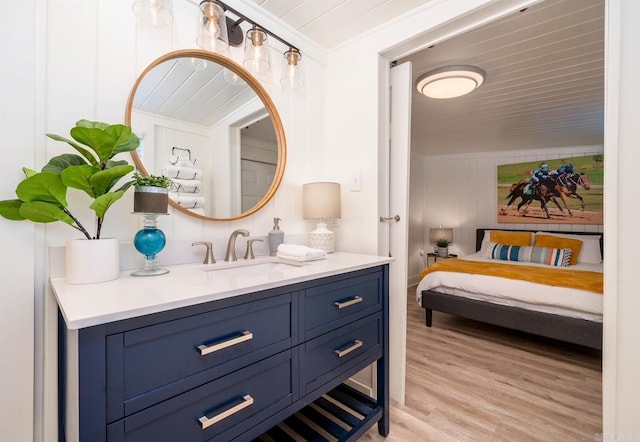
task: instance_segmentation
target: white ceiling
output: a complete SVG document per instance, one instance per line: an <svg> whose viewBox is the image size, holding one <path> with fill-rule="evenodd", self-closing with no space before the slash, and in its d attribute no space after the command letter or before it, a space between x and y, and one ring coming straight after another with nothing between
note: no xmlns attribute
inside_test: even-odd
<svg viewBox="0 0 640 442"><path fill-rule="evenodd" d="M413 79L439 66L469 64L482 68L487 74L485 83L477 90L466 96L448 100L432 100L420 95L414 90L412 110L412 151L424 154L525 149L598 144L603 143L604 79L604 0L546 0L527 9L399 60L413 62ZM327 49L428 2L414 0L252 0L257 4Z"/></svg>
<svg viewBox="0 0 640 442"><path fill-rule="evenodd" d="M252 1L309 38L321 46L328 50L341 43L363 33L430 1L431 0L252 0Z"/></svg>

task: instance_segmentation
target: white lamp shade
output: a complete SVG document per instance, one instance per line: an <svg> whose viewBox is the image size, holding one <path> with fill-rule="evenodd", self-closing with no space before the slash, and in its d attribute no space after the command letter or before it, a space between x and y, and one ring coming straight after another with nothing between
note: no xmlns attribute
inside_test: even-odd
<svg viewBox="0 0 640 442"><path fill-rule="evenodd" d="M453 228L430 228L430 243L434 243L441 239L446 239L450 244L453 240Z"/></svg>
<svg viewBox="0 0 640 442"><path fill-rule="evenodd" d="M329 219L341 217L341 207L340 184L332 182L317 182L313 183L308 183L303 185L303 217L306 219Z"/></svg>

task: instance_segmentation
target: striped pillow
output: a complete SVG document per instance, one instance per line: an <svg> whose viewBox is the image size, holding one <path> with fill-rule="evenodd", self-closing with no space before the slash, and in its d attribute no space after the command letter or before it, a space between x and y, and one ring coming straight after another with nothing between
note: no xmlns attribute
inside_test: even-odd
<svg viewBox="0 0 640 442"><path fill-rule="evenodd" d="M569 248L555 248L524 246L515 246L503 245L491 242L485 251L484 256L488 258L509 261L513 261L539 263L554 266L569 266L572 250Z"/></svg>

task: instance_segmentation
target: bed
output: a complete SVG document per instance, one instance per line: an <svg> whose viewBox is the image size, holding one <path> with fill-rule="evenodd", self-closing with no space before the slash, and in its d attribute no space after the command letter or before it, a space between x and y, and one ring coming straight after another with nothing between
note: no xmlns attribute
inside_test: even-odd
<svg viewBox="0 0 640 442"><path fill-rule="evenodd" d="M602 346L602 293L591 292L591 287L574 289L549 286L538 282L507 280L501 277L450 272L443 264L451 260L443 260L425 270L430 272L419 282L416 292L418 302L425 310L427 327L432 327L432 312L437 311L550 338L601 350ZM532 234L532 245L537 232L540 241L550 236L580 238L584 246L580 253L574 253L573 265L556 269L579 270L590 274L599 272L602 281L602 253L603 237L600 233L495 229L476 229L476 254L461 259L469 261L492 261L503 265L549 267L544 264L498 261L487 258L486 247L496 245L487 238L495 232L528 232ZM450 262L449 268L457 263ZM581 261L575 262L578 255Z"/></svg>

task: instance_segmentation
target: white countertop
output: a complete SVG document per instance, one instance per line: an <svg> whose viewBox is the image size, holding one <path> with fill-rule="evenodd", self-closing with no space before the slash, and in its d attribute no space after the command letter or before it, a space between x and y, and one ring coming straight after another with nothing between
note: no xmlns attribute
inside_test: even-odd
<svg viewBox="0 0 640 442"><path fill-rule="evenodd" d="M130 270L121 272L119 279L97 284L67 284L64 278L51 278L51 286L68 328L77 329L174 309L201 303L218 300L263 290L377 266L391 262L393 258L336 252L325 259L304 263L304 267L278 266L277 270L252 269L249 264L273 261L273 257L263 257L250 261L241 260L237 263L220 262L212 265L198 264L188 264L163 267L170 270L169 274L147 277L133 277ZM245 265L243 271L219 272L225 267L233 267Z"/></svg>

